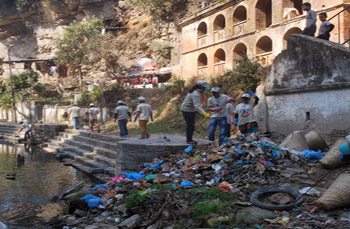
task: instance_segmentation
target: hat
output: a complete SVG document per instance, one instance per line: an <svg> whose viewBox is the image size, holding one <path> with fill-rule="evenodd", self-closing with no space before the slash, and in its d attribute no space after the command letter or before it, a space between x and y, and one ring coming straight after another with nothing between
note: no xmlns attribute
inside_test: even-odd
<svg viewBox="0 0 350 229"><path fill-rule="evenodd" d="M125 104L122 100L118 100L117 104L120 105L121 104Z"/></svg>
<svg viewBox="0 0 350 229"><path fill-rule="evenodd" d="M89 103L91 104L88 106L93 107L95 106L94 103Z"/></svg>
<svg viewBox="0 0 350 229"><path fill-rule="evenodd" d="M249 94L247 93L243 93L245 94L242 94L241 98L246 98L250 99L251 98Z"/></svg>
<svg viewBox="0 0 350 229"><path fill-rule="evenodd" d="M202 80L198 80L196 83L197 85L202 87L206 89L210 88L209 87L209 85L206 81Z"/></svg>
<svg viewBox="0 0 350 229"><path fill-rule="evenodd" d="M218 87L213 87L211 90L211 92L218 93L220 93L221 89Z"/></svg>
<svg viewBox="0 0 350 229"><path fill-rule="evenodd" d="M141 101L145 101L146 99L142 96L141 96L137 98L139 99L137 100Z"/></svg>

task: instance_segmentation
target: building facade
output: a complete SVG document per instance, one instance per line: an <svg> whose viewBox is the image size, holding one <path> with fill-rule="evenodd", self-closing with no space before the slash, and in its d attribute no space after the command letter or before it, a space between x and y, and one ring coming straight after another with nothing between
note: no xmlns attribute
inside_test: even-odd
<svg viewBox="0 0 350 229"><path fill-rule="evenodd" d="M267 66L271 65L274 59L280 52L286 48L287 40L289 35L300 33L305 25L305 15L302 11L303 0L230 0L232 1L221 2L203 9L191 17L183 19L179 25L182 31L182 41L180 45L173 56L178 56L178 61L173 63L178 66L178 72L184 79L196 76L209 76L221 74L230 69L232 69L238 59L246 56L251 59L257 59L263 66ZM331 41L342 43L348 40L350 36L350 9L346 7L350 6L350 0L308 0L312 5L313 10L319 12L326 12L329 18L335 16L331 21L335 26L331 36ZM318 21L318 27L321 21Z"/></svg>

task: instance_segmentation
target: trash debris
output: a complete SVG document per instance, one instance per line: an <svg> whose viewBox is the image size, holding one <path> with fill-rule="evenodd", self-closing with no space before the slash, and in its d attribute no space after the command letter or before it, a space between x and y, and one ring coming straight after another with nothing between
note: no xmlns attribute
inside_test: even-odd
<svg viewBox="0 0 350 229"><path fill-rule="evenodd" d="M350 206L350 174L342 173L344 174L339 175L338 177L326 191L316 202L316 203L318 207L323 209L330 210L337 208Z"/></svg>
<svg viewBox="0 0 350 229"><path fill-rule="evenodd" d="M319 150L323 152L327 151L328 149L328 145L318 132L314 131L316 130L312 130L306 134L305 137L308 147L311 150L317 151Z"/></svg>
<svg viewBox="0 0 350 229"><path fill-rule="evenodd" d="M339 148L342 144L346 144L347 143L346 139L342 138L340 138L335 142L329 151L328 151L320 162L323 167L329 169L333 169L343 164L342 159L342 155L340 151L339 153Z"/></svg>
<svg viewBox="0 0 350 229"><path fill-rule="evenodd" d="M320 150L318 151L308 150L304 150L302 154L300 155L304 158L310 160L318 160L318 161L322 159L323 157L323 155L321 151Z"/></svg>
<svg viewBox="0 0 350 229"><path fill-rule="evenodd" d="M97 208L102 202L102 198L94 195L87 195L85 196L84 197L80 199L84 201L88 204L89 209L90 208Z"/></svg>
<svg viewBox="0 0 350 229"><path fill-rule="evenodd" d="M280 147L285 148L287 148L291 150L302 151L306 150L309 148L304 134L302 131L295 131L289 135L280 145Z"/></svg>
<svg viewBox="0 0 350 229"><path fill-rule="evenodd" d="M310 187L305 187L301 189L298 191L302 194L304 194L312 196L319 197L321 194L322 193L314 188Z"/></svg>

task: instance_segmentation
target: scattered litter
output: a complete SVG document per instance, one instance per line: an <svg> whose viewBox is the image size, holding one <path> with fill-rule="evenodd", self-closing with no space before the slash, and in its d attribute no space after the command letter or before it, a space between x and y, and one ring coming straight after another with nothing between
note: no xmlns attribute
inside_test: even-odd
<svg viewBox="0 0 350 229"><path fill-rule="evenodd" d="M319 197L321 194L322 193L314 188L310 187L305 187L301 189L298 191L302 194L304 194L312 196Z"/></svg>

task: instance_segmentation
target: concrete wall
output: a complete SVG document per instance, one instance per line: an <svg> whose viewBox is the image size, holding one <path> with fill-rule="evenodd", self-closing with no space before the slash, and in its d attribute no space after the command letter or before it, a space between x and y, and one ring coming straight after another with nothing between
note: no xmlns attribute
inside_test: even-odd
<svg viewBox="0 0 350 229"><path fill-rule="evenodd" d="M299 33L305 26L305 15L287 18L283 17L285 9L290 7L293 1L287 0L272 1L272 11L270 14L272 24L264 28L259 28L259 19L256 6L261 1L253 0L245 0L241 1L230 1L205 10L192 17L183 20L180 25L182 28L182 41L180 50L182 51L180 63L180 75L186 79L196 75L208 76L222 73L227 70L232 69L236 60L241 57L236 52L238 45L244 45L247 49L247 56L250 58L256 58L262 65L266 66L271 65L274 59L282 50L286 48L286 38L291 34ZM348 27L350 20L347 16L350 12L346 12L340 15L340 25L337 18L332 20L335 25L335 29L333 30L331 40L337 42L342 42L348 39L350 36ZM332 1L324 0L311 0L309 1L318 12L327 12L330 18L344 8L343 4L348 0L336 0ZM265 36L272 40L272 51L261 51L258 44L260 39ZM245 7L247 11L247 19L239 22L235 21L233 14L240 7ZM218 15L224 15L226 24L224 30L215 30L214 23ZM226 56L225 61L219 64L215 62L214 54L219 49L224 49ZM206 66L198 67L198 58L201 53L207 56L208 62ZM200 36L197 34L200 23L207 25L207 34ZM318 21L318 26L320 25L320 21Z"/></svg>
<svg viewBox="0 0 350 229"><path fill-rule="evenodd" d="M296 130L302 130L315 129L327 136L336 135L344 135L350 131L350 121L349 117L350 111L350 74L349 70L350 62L350 50L338 44L321 41L319 39L298 35L290 37L288 41L288 49L277 56L265 81L257 90L257 94L261 100L256 110L257 115L261 130L262 132L269 131L276 135L287 135Z"/></svg>

